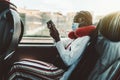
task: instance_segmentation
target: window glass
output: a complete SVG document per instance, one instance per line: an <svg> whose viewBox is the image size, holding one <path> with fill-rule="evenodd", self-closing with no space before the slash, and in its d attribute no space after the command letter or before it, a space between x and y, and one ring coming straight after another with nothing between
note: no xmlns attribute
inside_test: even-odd
<svg viewBox="0 0 120 80"><path fill-rule="evenodd" d="M93 24L96 25L99 20L100 19L105 15L108 13L115 11L118 11L120 6L118 0L93 0L95 1L89 0L54 0L9 0L16 5L19 13L23 21L25 29L23 38L21 42L30 43L53 43L53 39L50 37L48 28L47 27L46 22L51 19L55 24L57 29L58 29L61 38L66 38L70 30L71 32L71 25L73 20L72 20L76 12L83 10L87 10L91 12L93 16Z"/></svg>
<svg viewBox="0 0 120 80"><path fill-rule="evenodd" d="M71 25L73 18L73 17L75 13L71 12L67 13L67 16L69 17L67 17L61 13L59 12L47 12L36 10L22 9L18 8L18 10L25 26L23 27L25 28L23 40L22 41L26 42L27 40L27 43L29 39L29 41L32 40L32 42L38 42L42 43L42 42L44 43L45 41L49 43L49 42L53 42L53 41L49 34L49 28L48 30L46 22L50 20L52 20L56 26L56 27L58 30L60 34L60 37L63 38L67 37L68 32L71 30Z"/></svg>

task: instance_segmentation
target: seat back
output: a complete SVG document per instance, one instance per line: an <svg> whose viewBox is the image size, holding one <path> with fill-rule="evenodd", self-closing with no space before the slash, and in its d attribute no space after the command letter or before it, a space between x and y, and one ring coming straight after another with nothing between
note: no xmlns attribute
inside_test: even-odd
<svg viewBox="0 0 120 80"><path fill-rule="evenodd" d="M114 62L113 67L114 71L113 72L113 76L112 80L120 80L120 58L118 59Z"/></svg>
<svg viewBox="0 0 120 80"><path fill-rule="evenodd" d="M77 65L71 74L68 80L87 80L88 78L88 77L93 69L96 63L99 58L99 54L97 52L95 48L96 40L97 42L97 38L98 34L97 36L98 31L97 27L96 30L90 35L91 37L91 39L89 43L87 44L89 44L85 50L82 56L82 57Z"/></svg>
<svg viewBox="0 0 120 80"><path fill-rule="evenodd" d="M120 67L113 78L113 80L120 80Z"/></svg>
<svg viewBox="0 0 120 80"><path fill-rule="evenodd" d="M3 0L3 1L1 0L0 3L0 70L1 68L0 73L0 78L2 74L3 76L3 73L5 69L6 65L8 65L10 59L14 53L23 34L23 25L19 15L16 9L16 6L9 2ZM0 80L2 80L1 77Z"/></svg>
<svg viewBox="0 0 120 80"><path fill-rule="evenodd" d="M99 61L100 56L97 51L95 47L96 47L95 45L97 40L98 34L98 26L96 30L92 35L91 33L91 40L89 44L85 50L82 56L82 57L76 67L71 74L68 80L88 80L88 78L93 70L97 62L98 59ZM108 69L112 69L107 73L106 73L108 77L109 78L113 80L120 80L120 58L116 60L112 63L110 65L108 68Z"/></svg>

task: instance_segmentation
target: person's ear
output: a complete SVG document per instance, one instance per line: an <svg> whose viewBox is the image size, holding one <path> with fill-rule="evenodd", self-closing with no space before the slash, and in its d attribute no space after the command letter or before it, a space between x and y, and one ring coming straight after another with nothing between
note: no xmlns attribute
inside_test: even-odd
<svg viewBox="0 0 120 80"><path fill-rule="evenodd" d="M78 18L78 22L82 22L83 21L82 18Z"/></svg>

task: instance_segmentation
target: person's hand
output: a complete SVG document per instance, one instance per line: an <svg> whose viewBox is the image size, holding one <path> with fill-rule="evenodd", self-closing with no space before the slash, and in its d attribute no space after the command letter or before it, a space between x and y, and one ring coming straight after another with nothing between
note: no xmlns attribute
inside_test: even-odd
<svg viewBox="0 0 120 80"><path fill-rule="evenodd" d="M57 29L56 28L54 23L50 24L51 23L47 23L47 27L49 28L50 34L50 35L55 41L56 42L60 41L59 33Z"/></svg>

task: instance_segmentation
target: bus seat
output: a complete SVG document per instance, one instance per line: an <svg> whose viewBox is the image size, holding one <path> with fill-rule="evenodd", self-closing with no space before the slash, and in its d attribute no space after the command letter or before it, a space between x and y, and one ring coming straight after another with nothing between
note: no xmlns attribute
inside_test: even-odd
<svg viewBox="0 0 120 80"><path fill-rule="evenodd" d="M1 5L0 10L0 80L4 79L1 77L5 74L2 72L6 72L6 71L8 68L8 66L10 63L11 58L13 54L14 54L19 42L20 42L21 37L22 39L23 31L23 25L19 15L16 9L16 6L13 4L7 1L1 0L0 3L0 7Z"/></svg>
<svg viewBox="0 0 120 80"><path fill-rule="evenodd" d="M118 70L117 68L114 76L113 75L113 80L120 80L120 59L118 63L117 62L118 68ZM117 67L117 66L116 65L116 67Z"/></svg>
<svg viewBox="0 0 120 80"><path fill-rule="evenodd" d="M113 80L120 80L120 67L113 78Z"/></svg>

